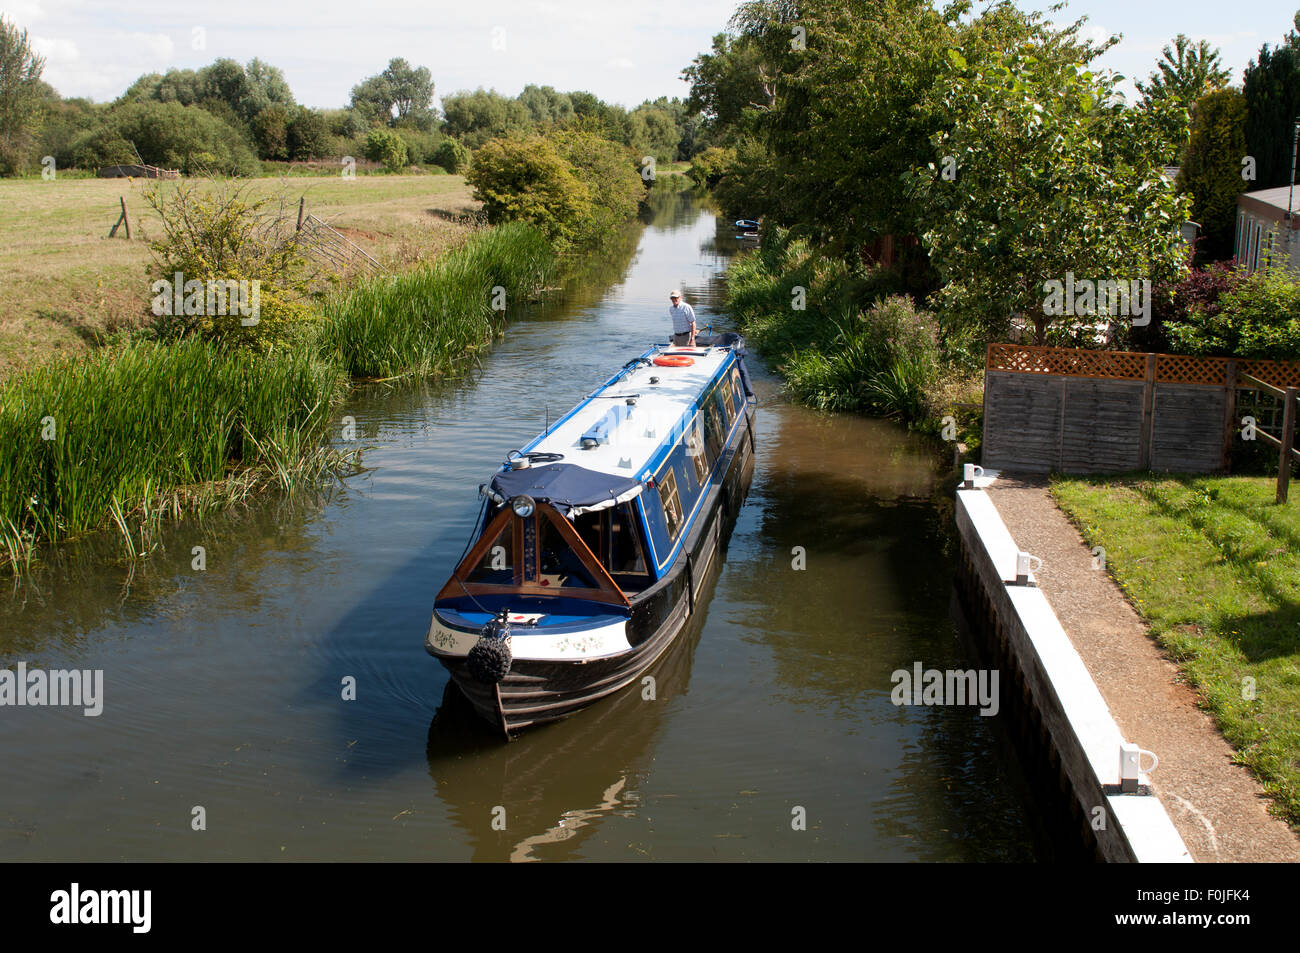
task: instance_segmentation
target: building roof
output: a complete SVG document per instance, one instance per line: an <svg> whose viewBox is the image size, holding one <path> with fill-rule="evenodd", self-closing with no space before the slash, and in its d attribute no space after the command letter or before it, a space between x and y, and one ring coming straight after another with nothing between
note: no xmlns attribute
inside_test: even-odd
<svg viewBox="0 0 1300 953"><path fill-rule="evenodd" d="M1288 198L1291 193L1292 213L1300 211L1300 186L1296 187L1293 194L1287 185L1274 188L1239 193L1237 198L1239 207L1244 210L1274 221L1281 222L1285 220L1288 208ZM1300 222L1293 222L1295 228Z"/></svg>

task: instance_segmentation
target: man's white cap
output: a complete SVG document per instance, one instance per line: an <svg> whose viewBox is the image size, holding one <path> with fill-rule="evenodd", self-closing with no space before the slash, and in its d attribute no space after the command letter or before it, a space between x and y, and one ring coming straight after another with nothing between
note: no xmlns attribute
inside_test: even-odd
<svg viewBox="0 0 1300 953"><path fill-rule="evenodd" d="M681 297L681 293L679 289L675 289L670 292L670 297Z"/></svg>

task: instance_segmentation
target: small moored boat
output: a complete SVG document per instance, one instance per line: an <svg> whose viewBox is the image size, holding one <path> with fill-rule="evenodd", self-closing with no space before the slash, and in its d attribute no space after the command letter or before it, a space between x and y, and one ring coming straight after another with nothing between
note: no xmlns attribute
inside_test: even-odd
<svg viewBox="0 0 1300 953"><path fill-rule="evenodd" d="M716 566L753 476L755 398L749 383L740 335L698 336L695 348L654 347L631 361L540 436L510 456L490 482L480 487L483 501L472 544L436 597L425 648L443 663L476 712L508 734L533 724L557 720L632 683L661 656L686 624L710 570Z"/></svg>

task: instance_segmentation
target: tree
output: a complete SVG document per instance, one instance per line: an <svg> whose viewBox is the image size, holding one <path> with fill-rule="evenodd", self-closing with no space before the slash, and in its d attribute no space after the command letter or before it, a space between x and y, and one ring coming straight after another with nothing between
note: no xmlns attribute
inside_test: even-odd
<svg viewBox="0 0 1300 953"><path fill-rule="evenodd" d="M1197 101L1191 135L1179 173L1178 188L1191 196L1190 216L1202 227L1203 238L1197 251L1200 255L1211 260L1232 258L1237 212L1237 196L1246 185L1241 176L1241 157L1246 154L1245 122L1246 108L1244 96L1238 90L1226 89L1207 94Z"/></svg>
<svg viewBox="0 0 1300 953"><path fill-rule="evenodd" d="M351 107L365 114L370 121L387 125L408 124L428 131L432 129L436 119L431 106L434 90L430 71L424 67L414 68L404 58L393 58L383 72L364 80L352 88Z"/></svg>
<svg viewBox="0 0 1300 953"><path fill-rule="evenodd" d="M472 92L463 91L443 97L442 104L445 117L445 131L472 149L478 148L489 139L532 131L527 110L522 104L495 91L480 88Z"/></svg>
<svg viewBox="0 0 1300 953"><path fill-rule="evenodd" d="M39 112L42 95L41 75L45 61L32 49L26 29L19 31L15 25L0 17L0 174L16 171L25 163L26 154L39 123Z"/></svg>
<svg viewBox="0 0 1300 953"><path fill-rule="evenodd" d="M712 52L699 54L682 72L682 78L691 84L691 92L685 108L691 112L702 112L706 120L724 135L738 125L750 111L771 109L774 99L773 71L763 63L761 50L753 37L748 35L733 36L720 32L712 39Z"/></svg>
<svg viewBox="0 0 1300 953"><path fill-rule="evenodd" d="M1077 63L1046 56L1031 47L1017 45L1006 51L968 62L963 50L952 50L938 88L946 90L942 106L952 118L952 127L934 136L935 154L952 158L922 170L914 177L928 229L922 237L932 263L945 283L934 299L951 322L994 336L1004 335L1015 318L1033 320L1036 342L1044 345L1052 316L1077 310L1053 306L1049 284L1077 278L1103 282L1160 281L1179 273L1184 255L1178 227L1186 216L1186 201L1163 176L1159 158L1182 128L1177 107L1166 101L1141 110L1126 108L1114 93L1116 76L1096 77ZM1106 302L1096 302L1096 315L1117 315L1108 294Z"/></svg>
<svg viewBox="0 0 1300 953"><path fill-rule="evenodd" d="M285 160L289 158L289 146L288 139L290 116L288 110L282 105L277 103L269 106L257 114L253 120L253 128L257 142L259 158L278 160Z"/></svg>
<svg viewBox="0 0 1300 953"><path fill-rule="evenodd" d="M556 132L551 137L560 155L569 165L574 175L586 188L591 208L573 227L575 241L586 244L596 244L636 215L640 203L644 200L646 188L639 171L638 156L627 147L585 131L573 129Z"/></svg>
<svg viewBox="0 0 1300 953"><path fill-rule="evenodd" d="M329 154L330 148L328 124L323 114L318 111L302 107L295 112L288 128L288 146L290 157L295 160L303 160L323 157Z"/></svg>
<svg viewBox="0 0 1300 953"><path fill-rule="evenodd" d="M1139 82L1135 83L1145 102L1170 98L1181 107L1187 109L1208 93L1216 91L1226 85L1230 77L1229 71L1221 67L1219 51L1205 39L1194 45L1186 35L1179 33L1175 39L1173 48L1167 45L1163 48L1161 60L1157 62L1157 72L1153 72L1145 85Z"/></svg>
<svg viewBox="0 0 1300 953"><path fill-rule="evenodd" d="M135 149L146 163L179 169L188 174L208 172L249 176L257 174L259 167L255 156L241 134L209 112L196 106L184 107L175 102L165 103L146 101L119 104L106 111L100 121L77 137L69 148L78 167L90 168L101 165L135 161Z"/></svg>
<svg viewBox="0 0 1300 953"><path fill-rule="evenodd" d="M1293 30L1276 49L1271 50L1267 44L1262 47L1257 60L1252 60L1245 71L1243 89L1247 109L1246 138L1248 154L1256 160L1256 178L1249 188L1262 189L1288 184L1290 176L1294 124L1300 113L1300 34ZM1296 29L1300 31L1300 12L1296 17Z"/></svg>

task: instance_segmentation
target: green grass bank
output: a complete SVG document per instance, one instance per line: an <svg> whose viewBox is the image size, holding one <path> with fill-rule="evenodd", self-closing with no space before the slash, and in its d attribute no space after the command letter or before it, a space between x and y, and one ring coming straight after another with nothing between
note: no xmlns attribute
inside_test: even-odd
<svg viewBox="0 0 1300 953"><path fill-rule="evenodd" d="M1090 544L1104 547L1108 572L1117 580L1158 641L1199 692L1227 740L1238 750L1237 760L1253 770L1276 801L1276 811L1293 825L1300 825L1300 503L1274 505L1275 480L1265 477L1153 477L1145 475L1110 479L1060 477L1053 482L1052 494Z"/></svg>

